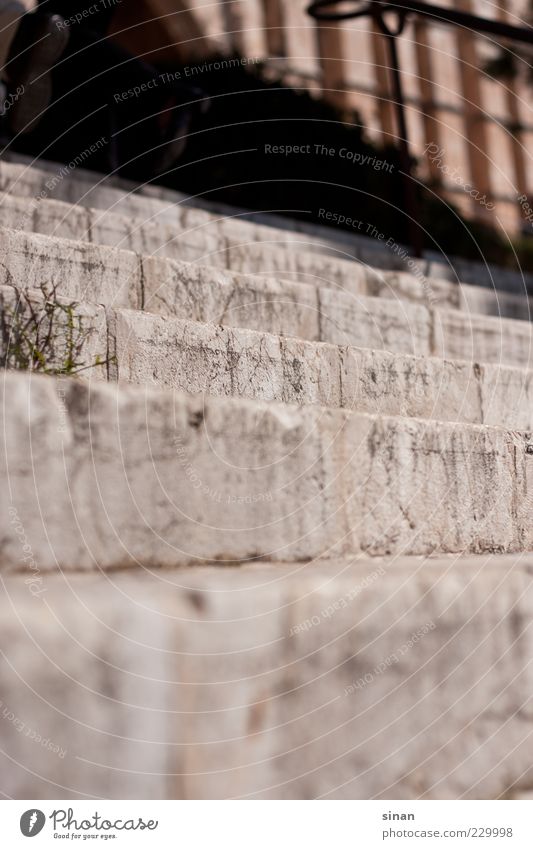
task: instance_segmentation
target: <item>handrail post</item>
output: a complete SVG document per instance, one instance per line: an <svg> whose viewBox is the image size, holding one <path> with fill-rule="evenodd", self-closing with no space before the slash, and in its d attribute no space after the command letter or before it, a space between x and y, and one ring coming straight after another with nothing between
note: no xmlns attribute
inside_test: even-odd
<svg viewBox="0 0 533 849"><path fill-rule="evenodd" d="M390 59L389 66L395 103L395 110L406 214L408 218L409 240L416 257L422 256L424 239L419 216L420 209L412 173L406 117L406 111L396 39L401 34L408 16L415 15L426 18L437 24L451 25L467 28L476 32L533 45L533 28L515 26L496 19L488 19L454 8L438 6L421 0L353 0L354 10L334 11L342 0L314 0L307 10L310 15L320 21L338 22L364 16L370 16L376 21L386 39ZM397 15L398 25L396 29L389 28L384 15L392 12ZM344 6L349 0L343 0Z"/></svg>
<svg viewBox="0 0 533 849"><path fill-rule="evenodd" d="M423 235L420 225L420 206L414 185L412 171L412 165L406 116L406 112L396 39L402 32L405 25L406 16L400 12L398 16L398 26L394 29L388 26L380 9L376 7L373 16L386 40L389 57L389 70L391 78L397 127L403 193L407 223L408 238L415 257L420 258L423 253Z"/></svg>

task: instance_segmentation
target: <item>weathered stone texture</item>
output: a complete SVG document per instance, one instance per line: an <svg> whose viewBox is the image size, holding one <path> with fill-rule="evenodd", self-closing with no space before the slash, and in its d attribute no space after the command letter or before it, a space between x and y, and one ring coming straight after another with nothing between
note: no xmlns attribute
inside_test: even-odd
<svg viewBox="0 0 533 849"><path fill-rule="evenodd" d="M3 374L1 414L0 563L4 591L0 599L0 792L9 798L40 798L528 798L531 794L531 672L533 449L532 334L524 282L504 272L493 281L515 293L495 291L490 268L432 258L407 266L399 248L298 222L244 213L154 186L140 186L46 163L31 167L21 159L0 162L0 291L5 318L21 288L40 310L39 286L55 287L91 331L81 356L89 364L105 352L117 361L67 380L8 371Z"/></svg>
<svg viewBox="0 0 533 849"><path fill-rule="evenodd" d="M148 258L142 261L132 252L3 229L0 233L0 245L3 255L0 271L1 284L37 288L42 284L58 286L58 292L64 297L114 307L142 308L172 317L193 318L211 324L220 323L342 345L384 349L393 352L527 367L530 363L533 338L529 322L465 313L455 310L429 309L421 304L365 296L260 278L249 278L210 268Z"/></svg>
<svg viewBox="0 0 533 849"><path fill-rule="evenodd" d="M376 285L376 269L392 272L393 287L399 286L402 297L427 300L429 296L446 306L456 307L458 279L467 286L465 306L476 303L476 310L527 319L524 277L518 273L454 259L451 265L441 259L420 262L421 268L413 274L406 274L407 263L397 245L391 248L381 243L334 228L326 228L306 222L292 222L277 216L262 216L188 198L181 193L155 186L140 186L115 178L100 178L80 168L70 172L53 163L24 164L24 157L13 157L17 161L0 163L0 220L12 227L10 207L14 207L13 217L21 228L81 239L88 238L98 243L190 261L199 261L248 273L265 273L283 275L294 281L340 286L350 292L369 293ZM26 226L20 199L26 199L33 210L37 196L43 211L36 215L31 226ZM469 287L482 287L488 295L468 291ZM76 204L72 215L60 206ZM495 286L503 291L492 297Z"/></svg>
<svg viewBox="0 0 533 849"><path fill-rule="evenodd" d="M0 361L3 367L14 369L35 368L47 374L76 372L92 379L108 379L108 327L104 308L93 304L74 303L51 292L48 298L42 291L28 290L21 291L9 286L0 286Z"/></svg>
<svg viewBox="0 0 533 849"><path fill-rule="evenodd" d="M3 408L8 487L3 493L2 562L5 570L15 568L20 557L19 542L9 520L8 508L16 508L43 569L86 569L191 564L205 559L234 560L265 558L289 560L366 551L370 554L526 550L531 544L530 506L533 469L524 436L498 429L359 414L321 408L298 408L231 399L197 398L140 388L127 389L73 380L56 385L51 379L7 374L2 387L10 404Z"/></svg>
<svg viewBox="0 0 533 849"><path fill-rule="evenodd" d="M115 306L123 306L138 309L141 305L141 282L138 258L131 252L115 252L110 248L5 229L0 229L0 284L38 289L42 284L57 287L58 294L66 298Z"/></svg>
<svg viewBox="0 0 533 849"><path fill-rule="evenodd" d="M151 574L140 572L108 576L44 576L41 596L33 596L19 579L8 578L0 605L2 708L66 752L62 758L25 736L5 717L0 724L1 792L13 798L221 798L474 799L521 798L530 792L532 776L528 738L531 726L530 624L532 613L531 556L494 556L473 558L366 560L300 564L295 570L266 564L238 569L208 569Z"/></svg>

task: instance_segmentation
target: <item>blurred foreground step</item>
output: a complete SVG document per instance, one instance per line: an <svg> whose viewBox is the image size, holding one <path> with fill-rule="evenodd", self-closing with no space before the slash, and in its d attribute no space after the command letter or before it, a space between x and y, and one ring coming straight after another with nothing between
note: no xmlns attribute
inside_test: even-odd
<svg viewBox="0 0 533 849"><path fill-rule="evenodd" d="M21 575L6 579L0 603L1 659L0 792L12 798L279 798L488 799L529 797L533 777L528 739L532 709L531 638L533 557L492 555L471 557L332 560L288 566L269 564L226 569L210 568L87 576L33 575L31 584Z"/></svg>

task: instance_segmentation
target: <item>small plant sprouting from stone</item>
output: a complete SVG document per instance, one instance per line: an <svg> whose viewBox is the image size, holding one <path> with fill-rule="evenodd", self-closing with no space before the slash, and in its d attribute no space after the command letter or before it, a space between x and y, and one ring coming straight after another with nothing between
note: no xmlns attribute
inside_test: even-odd
<svg viewBox="0 0 533 849"><path fill-rule="evenodd" d="M115 358L96 356L88 364L84 349L93 329L84 325L84 317L76 312L77 303L60 299L57 294L58 284L51 285L41 284L37 290L25 290L13 286L13 295L0 294L0 312L2 351L0 364L3 368L16 369L50 375L72 376L93 368L107 365Z"/></svg>

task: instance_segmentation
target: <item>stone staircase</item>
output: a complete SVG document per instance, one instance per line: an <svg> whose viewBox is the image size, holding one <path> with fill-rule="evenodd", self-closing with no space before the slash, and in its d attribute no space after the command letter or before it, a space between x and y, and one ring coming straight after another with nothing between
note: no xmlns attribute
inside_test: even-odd
<svg viewBox="0 0 533 849"><path fill-rule="evenodd" d="M3 379L2 557L0 737L3 765L0 792L11 798L529 798L533 782L527 742L531 733L531 572L533 568L533 351L527 281L508 272L431 257L416 264L385 244L266 215L253 215L167 191L12 156L0 163L0 296L4 315L45 314L52 289L57 297L59 337L83 325L77 377L38 376L10 368ZM58 368L66 355L63 343L47 351L49 369ZM2 354L17 361L4 329Z"/></svg>

